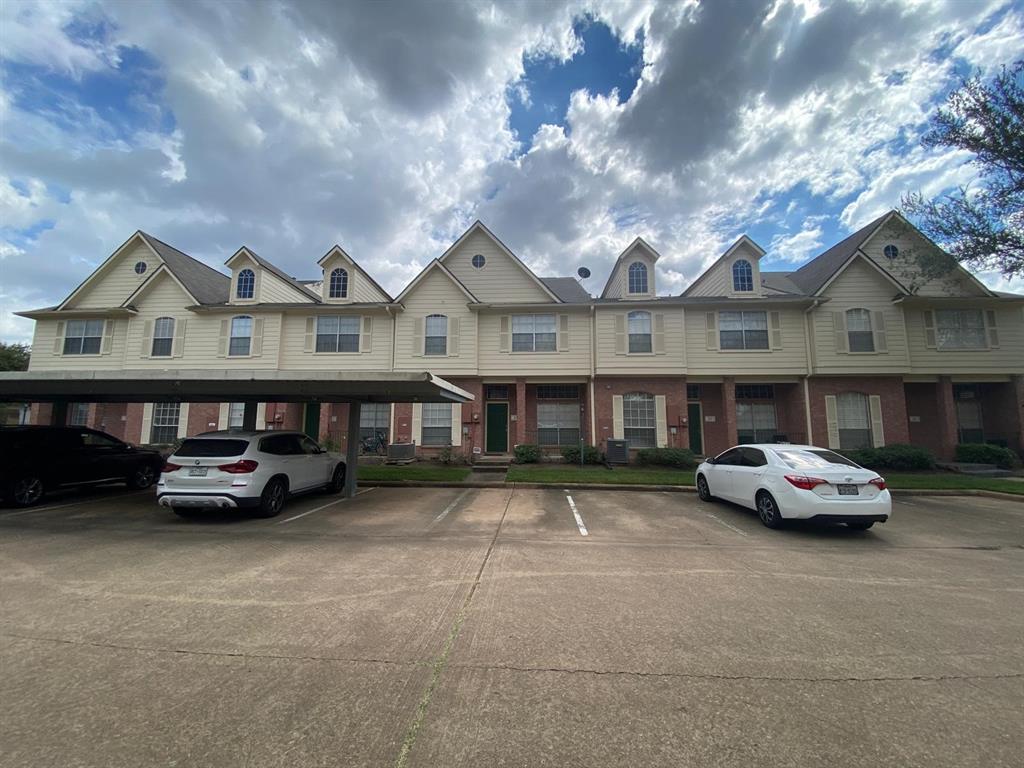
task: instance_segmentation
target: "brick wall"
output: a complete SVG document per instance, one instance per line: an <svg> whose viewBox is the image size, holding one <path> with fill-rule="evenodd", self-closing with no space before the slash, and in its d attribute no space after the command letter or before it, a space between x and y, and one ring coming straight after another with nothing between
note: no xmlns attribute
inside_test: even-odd
<svg viewBox="0 0 1024 768"><path fill-rule="evenodd" d="M217 430L219 423L220 403L191 403L189 406L187 434L191 436L208 431Z"/></svg>
<svg viewBox="0 0 1024 768"><path fill-rule="evenodd" d="M825 395L838 395L845 392L857 392L867 395L879 395L881 399L884 439L886 444L910 442L904 386L901 377L865 377L861 378L825 377L811 377L809 381L811 416L814 443L821 446L827 446L827 423L825 415Z"/></svg>
<svg viewBox="0 0 1024 768"><path fill-rule="evenodd" d="M685 447L687 443L685 424L680 423L686 414L686 377L617 377L603 376L595 378L595 399L597 442L599 448L605 451L607 439L614 437L613 426L613 396L636 392L642 392L657 396L662 395L666 396L666 413L669 430L669 447ZM671 435L671 426L677 427L677 434ZM586 416L589 422L589 411Z"/></svg>
<svg viewBox="0 0 1024 768"><path fill-rule="evenodd" d="M938 451L942 438L942 432L938 416L938 406L936 384L932 383L907 383L904 387L908 418L908 432L909 440L912 444L927 447L934 452ZM911 417L916 417L919 421L910 421Z"/></svg>

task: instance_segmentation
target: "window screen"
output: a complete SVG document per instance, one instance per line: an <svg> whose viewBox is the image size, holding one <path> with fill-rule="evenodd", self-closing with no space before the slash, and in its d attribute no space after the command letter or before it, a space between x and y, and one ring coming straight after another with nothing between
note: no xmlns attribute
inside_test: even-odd
<svg viewBox="0 0 1024 768"><path fill-rule="evenodd" d="M842 393L837 396L837 411L840 442L840 448L847 449L868 448L872 446L868 397L860 393Z"/></svg>
<svg viewBox="0 0 1024 768"><path fill-rule="evenodd" d="M512 317L512 352L556 352L557 338L555 314L541 314L539 315L516 315Z"/></svg>
<svg viewBox="0 0 1024 768"><path fill-rule="evenodd" d="M654 396L646 393L630 393L623 396L623 416L624 436L631 448L656 447L656 425L655 402Z"/></svg>
<svg viewBox="0 0 1024 768"><path fill-rule="evenodd" d="M448 319L445 315L434 314L426 317L425 324L425 331L424 354L429 355L447 355L447 341Z"/></svg>
<svg viewBox="0 0 1024 768"><path fill-rule="evenodd" d="M543 446L557 446L578 445L580 437L580 408L578 402L538 402L537 407L537 442Z"/></svg>
<svg viewBox="0 0 1024 768"><path fill-rule="evenodd" d="M855 308L846 311L846 324L848 336L849 352L874 352L874 342L871 321L871 314L867 309Z"/></svg>
<svg viewBox="0 0 1024 768"><path fill-rule="evenodd" d="M168 444L177 440L180 409L180 403L155 403L153 406L150 442L154 444Z"/></svg>
<svg viewBox="0 0 1024 768"><path fill-rule="evenodd" d="M937 333L936 337L938 349L986 349L985 325L982 310L970 309L935 310L936 327Z"/></svg>
<svg viewBox="0 0 1024 768"><path fill-rule="evenodd" d="M450 444L451 440L452 418L452 405L445 403L423 403L421 417L422 446L441 446Z"/></svg>
<svg viewBox="0 0 1024 768"><path fill-rule="evenodd" d="M160 317L154 323L154 330L153 334L151 356L156 357L171 356L172 350L175 322L173 318L167 317Z"/></svg>
<svg viewBox="0 0 1024 768"><path fill-rule="evenodd" d="M628 313L629 353L652 353L651 322L651 313L644 311L637 311Z"/></svg>
<svg viewBox="0 0 1024 768"><path fill-rule="evenodd" d="M768 336L767 314L763 311L726 311L720 313L720 347L724 350L760 349L769 349Z"/></svg>
<svg viewBox="0 0 1024 768"><path fill-rule="evenodd" d="M99 354L101 350L102 337L104 329L104 320L72 320L67 322L63 348L63 354L70 355Z"/></svg>
<svg viewBox="0 0 1024 768"><path fill-rule="evenodd" d="M252 318L248 316L239 316L233 318L231 322L231 332L229 350L229 356L245 356L250 354L251 346L252 322Z"/></svg>
<svg viewBox="0 0 1024 768"><path fill-rule="evenodd" d="M359 339L361 318L357 316L319 316L317 322L316 352L339 352L354 353L359 352Z"/></svg>

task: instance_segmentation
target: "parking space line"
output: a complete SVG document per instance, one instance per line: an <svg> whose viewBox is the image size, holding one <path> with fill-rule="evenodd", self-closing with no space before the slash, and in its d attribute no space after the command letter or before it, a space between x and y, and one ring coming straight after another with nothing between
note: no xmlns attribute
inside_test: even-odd
<svg viewBox="0 0 1024 768"><path fill-rule="evenodd" d="M577 526L582 536L588 536L588 531L581 516L578 511L573 499L572 496L567 493L566 498L576 521Z"/></svg>
<svg viewBox="0 0 1024 768"><path fill-rule="evenodd" d="M27 514L48 511L70 507L109 501L140 495L146 493L153 493L151 489L147 489L141 491L119 494L111 496L89 500L84 500L45 507L31 507L20 511L9 513L0 513L0 520Z"/></svg>
<svg viewBox="0 0 1024 768"><path fill-rule="evenodd" d="M275 525L279 525L287 523L347 500L347 498L340 498L286 519L274 523ZM357 492L355 496L361 495L370 491L375 490L375 487L370 487Z"/></svg>
<svg viewBox="0 0 1024 768"><path fill-rule="evenodd" d="M430 525L434 525L444 519L461 501L469 492L471 489L467 488L460 493L445 509L434 518Z"/></svg>
<svg viewBox="0 0 1024 768"><path fill-rule="evenodd" d="M723 520L714 514L709 512L704 513L709 517L715 520L727 528L743 536L747 536L748 534L742 530Z"/></svg>

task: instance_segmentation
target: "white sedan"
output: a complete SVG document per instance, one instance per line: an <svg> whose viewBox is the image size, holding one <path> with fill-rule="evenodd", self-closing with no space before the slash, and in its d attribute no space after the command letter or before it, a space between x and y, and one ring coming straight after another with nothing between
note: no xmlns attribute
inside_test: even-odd
<svg viewBox="0 0 1024 768"><path fill-rule="evenodd" d="M734 447L700 464L696 473L696 483L699 496L705 502L719 497L757 511L762 523L769 528L779 528L788 518L843 523L854 530L867 530L876 522L886 522L891 515L891 497L883 478L831 450L807 445L772 444L753 444Z"/></svg>

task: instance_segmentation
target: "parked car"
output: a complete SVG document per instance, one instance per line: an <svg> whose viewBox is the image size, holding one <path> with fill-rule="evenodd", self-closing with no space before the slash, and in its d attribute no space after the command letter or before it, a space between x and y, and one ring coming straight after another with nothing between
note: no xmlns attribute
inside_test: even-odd
<svg viewBox="0 0 1024 768"><path fill-rule="evenodd" d="M164 465L157 486L158 503L182 515L198 509L238 508L254 510L259 516L272 517L280 513L288 496L317 490L340 492L345 484L346 464L339 456L328 452L304 434L296 432L227 430L205 433L185 439Z"/></svg>
<svg viewBox="0 0 1024 768"><path fill-rule="evenodd" d="M867 530L876 522L886 522L891 515L891 497L883 478L833 451L809 445L755 444L736 446L699 465L696 472L696 483L699 496L704 502L719 498L756 510L763 524L770 528L778 528L789 518L843 523L856 530Z"/></svg>
<svg viewBox="0 0 1024 768"><path fill-rule="evenodd" d="M0 495L17 506L26 507L38 503L47 493L59 488L121 482L136 490L151 487L160 472L163 461L158 452L133 446L101 431L80 427L39 426L0 427Z"/></svg>

